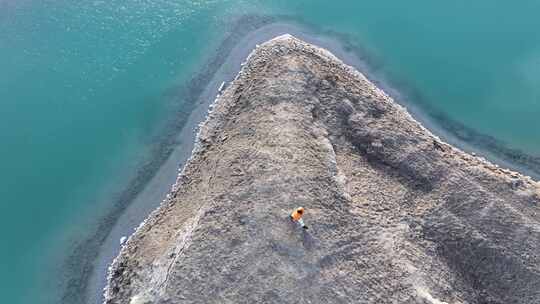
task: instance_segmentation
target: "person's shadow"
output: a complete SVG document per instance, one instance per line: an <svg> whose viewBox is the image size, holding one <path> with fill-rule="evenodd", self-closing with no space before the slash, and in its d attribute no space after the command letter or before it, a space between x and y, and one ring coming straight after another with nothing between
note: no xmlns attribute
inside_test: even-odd
<svg viewBox="0 0 540 304"><path fill-rule="evenodd" d="M298 223L294 221L293 221L288 215L286 219L287 223L287 226L290 233L295 234L301 234L301 238L303 247L307 250L311 250L316 247L317 241L314 237L313 237L311 229L303 229Z"/></svg>
<svg viewBox="0 0 540 304"><path fill-rule="evenodd" d="M309 229L302 229L302 241L303 245L306 250L310 250L314 249L317 244L317 240L313 236Z"/></svg>

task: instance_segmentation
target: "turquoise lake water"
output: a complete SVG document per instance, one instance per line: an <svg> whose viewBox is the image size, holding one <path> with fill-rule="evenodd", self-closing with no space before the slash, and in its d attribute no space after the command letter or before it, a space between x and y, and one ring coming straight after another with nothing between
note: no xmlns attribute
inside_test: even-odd
<svg viewBox="0 0 540 304"><path fill-rule="evenodd" d="M504 148L515 149L532 156L540 156L540 0L523 0L518 2L478 0L474 1L350 1L294 0L252 1L229 0L217 1L154 0L134 1L0 0L0 215L0 303L60 303L67 276L57 269L76 242L96 230L96 224L111 210L111 199L154 153L156 146L169 128L165 122L171 118L171 112L188 114L193 105L181 89L213 57L221 41L230 34L237 19L245 15L270 16L276 21L295 22L312 31L339 39L362 54L375 72L394 87L403 89L408 102L432 117L435 122L442 117L476 132L493 138Z"/></svg>

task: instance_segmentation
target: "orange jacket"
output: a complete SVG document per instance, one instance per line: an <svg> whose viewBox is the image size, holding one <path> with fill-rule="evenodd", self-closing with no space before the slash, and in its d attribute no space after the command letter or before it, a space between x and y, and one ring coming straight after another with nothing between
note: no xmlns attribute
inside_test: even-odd
<svg viewBox="0 0 540 304"><path fill-rule="evenodd" d="M303 216L304 212L304 208L302 207L298 207L300 208L297 208L292 212L291 217L294 221L297 221Z"/></svg>

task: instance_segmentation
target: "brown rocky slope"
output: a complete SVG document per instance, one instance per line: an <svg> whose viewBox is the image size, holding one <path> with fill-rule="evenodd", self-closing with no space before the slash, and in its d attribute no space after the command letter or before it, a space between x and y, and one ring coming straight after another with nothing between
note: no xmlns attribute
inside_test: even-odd
<svg viewBox="0 0 540 304"><path fill-rule="evenodd" d="M538 184L527 177L500 168L443 143L410 117L408 113L358 72L342 63L326 51L286 35L269 41L254 51L238 76L218 100L206 123L201 127L197 147L168 198L146 221L129 240L111 267L105 303L427 303L431 304L452 303L540 303L540 197ZM305 220L310 227L306 232L286 219L290 209L303 205L307 210Z"/></svg>

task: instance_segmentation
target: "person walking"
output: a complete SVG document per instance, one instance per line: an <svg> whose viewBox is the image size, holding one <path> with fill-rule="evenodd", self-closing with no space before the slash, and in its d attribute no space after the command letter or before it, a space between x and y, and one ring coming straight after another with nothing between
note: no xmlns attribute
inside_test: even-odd
<svg viewBox="0 0 540 304"><path fill-rule="evenodd" d="M308 229L307 224L306 226L302 218L305 212L305 210L303 207L299 207L295 209L290 215L291 220L299 223L303 229Z"/></svg>

